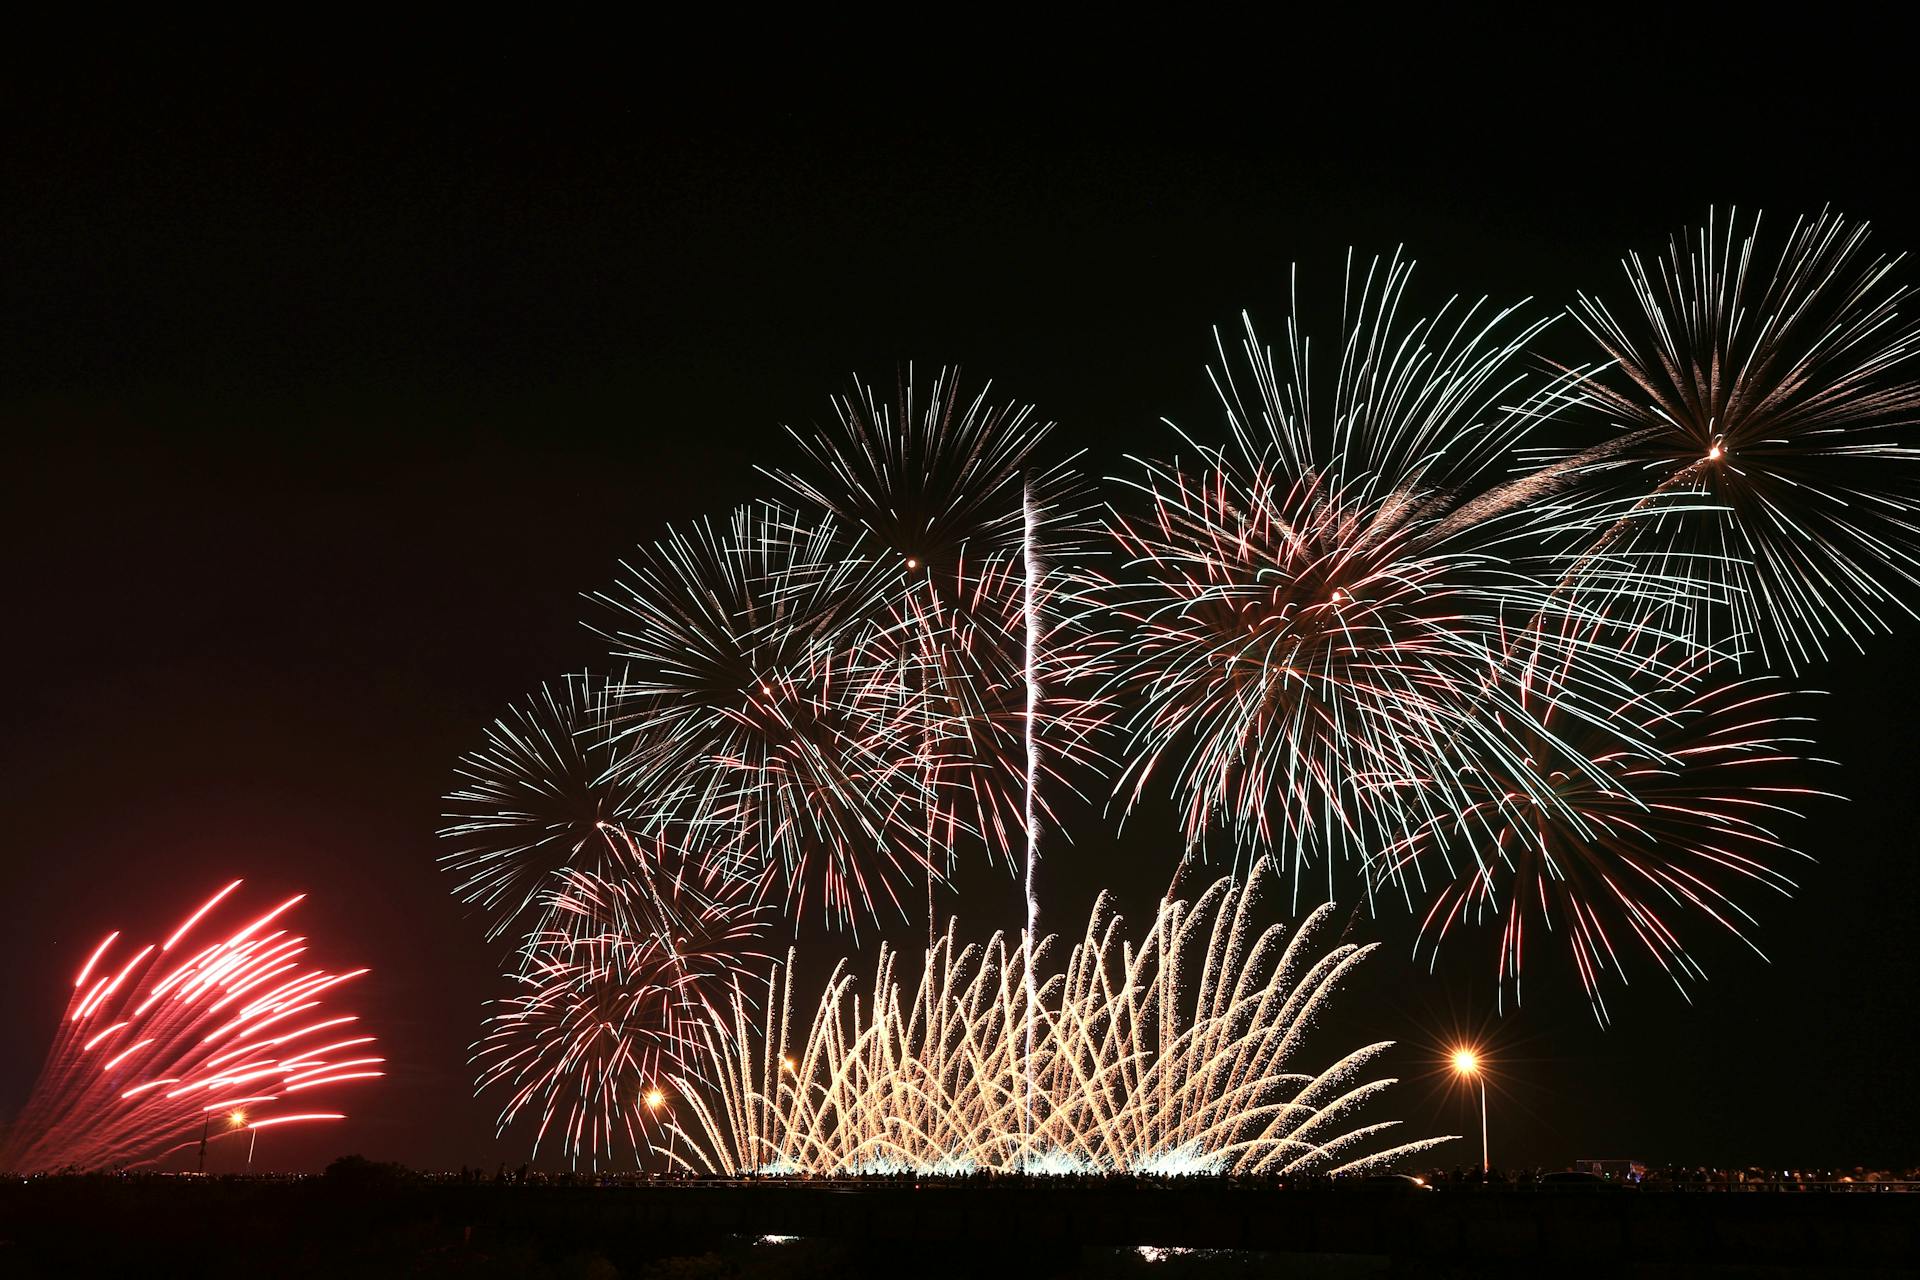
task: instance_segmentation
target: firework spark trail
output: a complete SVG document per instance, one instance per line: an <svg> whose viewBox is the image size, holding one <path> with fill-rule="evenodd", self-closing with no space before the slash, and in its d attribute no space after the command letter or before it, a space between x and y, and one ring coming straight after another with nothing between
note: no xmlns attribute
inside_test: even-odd
<svg viewBox="0 0 1920 1280"><path fill-rule="evenodd" d="M1061 970L1030 986L1025 956L1042 964L1053 942L1009 944L998 934L986 945L956 949L952 926L928 956L917 991L906 997L896 978L897 956L882 949L866 1018L844 965L836 971L801 1043L791 1042L792 969L773 975L763 1025L755 1031L740 993L710 1024L678 1085L686 1118L673 1122L682 1165L692 1170L802 1174L920 1171L1311 1173L1360 1171L1429 1149L1447 1138L1429 1138L1368 1150L1394 1122L1354 1123L1355 1113L1394 1083L1359 1077L1388 1044L1364 1045L1317 1072L1295 1069L1307 1032L1341 981L1373 948L1343 944L1315 958L1312 942L1333 911L1322 906L1288 937L1280 926L1257 927L1252 909L1270 865L1262 858L1245 885L1222 879L1193 903L1165 900L1137 951L1124 938L1104 896ZM1026 1124L1022 1082L1029 1063L1037 1066L1037 1120ZM1202 961L1190 993L1179 977L1179 957L1191 951ZM1021 1048L1031 1030L1038 1058Z"/></svg>
<svg viewBox="0 0 1920 1280"><path fill-rule="evenodd" d="M366 974L365 968L332 973L303 963L308 940L274 925L306 897L297 894L225 936L192 951L196 931L243 882L237 879L207 901L158 946L150 944L121 961L115 947L118 930L94 949L83 967L45 1065L27 1104L0 1144L0 1168L26 1174L60 1168L95 1169L155 1161L199 1139L215 1113L237 1115L247 1128L341 1117L339 1113L283 1110L288 1103L310 1109L318 1099L306 1091L381 1077L384 1059L372 1054L373 1036L355 1033L356 1015L332 1015L324 1007L330 992Z"/></svg>
<svg viewBox="0 0 1920 1280"><path fill-rule="evenodd" d="M1040 773L1039 718L1041 694L1038 654L1042 631L1039 593L1042 574L1036 532L1040 520L1031 486L1023 489L1023 555L1025 570L1023 586L1024 642L1023 650L1027 714L1024 728L1026 763L1024 780L1026 847L1024 874L1027 953L1024 964L1029 1005L1037 1005L1038 994L1034 987L1034 958L1031 952L1032 940L1038 936L1039 904L1035 882L1039 853L1039 831L1037 801ZM1032 1072L1034 1027L1030 1019L1027 1028L1027 1114L1031 1125L1035 1083Z"/></svg>
<svg viewBox="0 0 1920 1280"><path fill-rule="evenodd" d="M1920 344L1920 324L1898 313L1912 292L1891 279L1899 258L1865 258L1868 228L1829 213L1796 222L1774 256L1762 248L1758 215L1742 230L1731 212L1723 229L1710 218L1689 247L1684 232L1655 265L1634 254L1624 263L1639 322L1623 322L1599 299L1582 296L1571 313L1609 360L1597 370L1569 370L1558 413L1601 413L1620 434L1580 454L1540 453L1581 474L1583 491L1611 500L1619 513L1599 525L1602 544L1620 543L1651 558L1684 557L1688 573L1712 578L1728 606L1693 614L1698 640L1709 649L1731 645L1793 670L1826 656L1828 643L1886 629L1891 611L1915 611L1897 592L1920 581L1919 451L1901 440L1920 418L1920 383L1909 375Z"/></svg>

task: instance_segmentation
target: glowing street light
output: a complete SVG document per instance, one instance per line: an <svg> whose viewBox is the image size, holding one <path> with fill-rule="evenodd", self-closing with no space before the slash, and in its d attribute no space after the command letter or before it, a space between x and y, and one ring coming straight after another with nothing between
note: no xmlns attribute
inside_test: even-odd
<svg viewBox="0 0 1920 1280"><path fill-rule="evenodd" d="M248 1117L245 1110L236 1108L229 1116L230 1127L235 1130L245 1127L250 1130L247 1166L251 1169L258 1133L258 1128L248 1124Z"/></svg>
<svg viewBox="0 0 1920 1280"><path fill-rule="evenodd" d="M660 1087L656 1086L647 1089L642 1096L642 1101L649 1111L657 1115L666 1102L666 1095ZM677 1128L669 1125L669 1169L671 1169L677 1140Z"/></svg>
<svg viewBox="0 0 1920 1280"><path fill-rule="evenodd" d="M213 1112L220 1109L216 1106L203 1110L203 1127L196 1164L196 1171L204 1173L206 1150L211 1134L211 1121ZM228 1127L220 1136L224 1137L247 1126L247 1112L242 1108L236 1108L225 1116ZM250 1146L249 1163L251 1162L251 1144Z"/></svg>
<svg viewBox="0 0 1920 1280"><path fill-rule="evenodd" d="M229 1116L230 1129L237 1130L244 1127L250 1130L247 1164L250 1170L253 1159L258 1130L248 1125L248 1117L245 1110L236 1108Z"/></svg>
<svg viewBox="0 0 1920 1280"><path fill-rule="evenodd" d="M1482 1124L1483 1168L1483 1179L1491 1172L1488 1151L1487 1109L1485 1076L1477 1053L1470 1048L1460 1047L1453 1052L1451 1062L1455 1074L1464 1079L1477 1080L1479 1086Z"/></svg>

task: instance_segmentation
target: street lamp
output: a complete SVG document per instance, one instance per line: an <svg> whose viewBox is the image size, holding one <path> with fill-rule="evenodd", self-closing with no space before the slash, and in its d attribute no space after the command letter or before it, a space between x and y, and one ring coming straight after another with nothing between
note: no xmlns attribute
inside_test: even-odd
<svg viewBox="0 0 1920 1280"><path fill-rule="evenodd" d="M1477 1053L1470 1048L1462 1047L1454 1051L1451 1061L1455 1074L1464 1079L1476 1080L1479 1086L1482 1126L1483 1166L1483 1179L1491 1172L1488 1151L1487 1109L1485 1076Z"/></svg>
<svg viewBox="0 0 1920 1280"><path fill-rule="evenodd" d="M645 1091L642 1098L644 1104L654 1116L658 1116L659 1112L666 1102L666 1094L660 1087L654 1086ZM669 1125L669 1171L671 1171L675 1157L675 1148L677 1144L677 1131Z"/></svg>
<svg viewBox="0 0 1920 1280"><path fill-rule="evenodd" d="M204 1172L207 1146L210 1136L211 1114L217 1107L206 1110L203 1114L203 1130L200 1141L196 1168L198 1172ZM229 1128L221 1137L247 1126L247 1116L245 1110L235 1108L227 1117ZM250 1143L249 1164L251 1163L251 1145Z"/></svg>

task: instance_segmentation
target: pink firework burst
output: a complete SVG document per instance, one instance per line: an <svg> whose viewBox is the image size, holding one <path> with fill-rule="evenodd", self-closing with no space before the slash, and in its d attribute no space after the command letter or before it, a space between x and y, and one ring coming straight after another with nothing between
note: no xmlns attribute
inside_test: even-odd
<svg viewBox="0 0 1920 1280"><path fill-rule="evenodd" d="M308 963L309 942L284 924L305 895L295 895L224 933L212 925L234 907L237 879L204 902L163 940L136 948L116 930L94 948L81 968L45 1066L26 1105L0 1145L0 1168L22 1173L149 1164L203 1141L217 1119L223 1132L345 1118L325 1102L335 1090L385 1075L372 1036L361 1032L357 1016L327 1007L337 989L369 972L365 968L334 972Z"/></svg>

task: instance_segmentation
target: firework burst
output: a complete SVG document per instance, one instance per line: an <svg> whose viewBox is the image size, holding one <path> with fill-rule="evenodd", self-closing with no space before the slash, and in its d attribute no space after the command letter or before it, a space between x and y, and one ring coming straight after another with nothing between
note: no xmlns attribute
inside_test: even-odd
<svg viewBox="0 0 1920 1280"><path fill-rule="evenodd" d="M685 1017L766 958L754 950L764 922L750 897L754 885L718 859L701 856L673 804L645 800L633 779L617 767L648 731L616 722L616 698L626 681L579 675L493 726L486 748L462 760L463 787L448 798L453 824L441 833L457 846L444 860L464 876L457 893L490 909L493 937L513 933L516 944L507 978L513 992L493 1006L473 1055L480 1094L505 1094L497 1124L503 1131L523 1116L535 1116L534 1149L552 1139L575 1161L600 1165L645 1151L652 1118L644 1094L661 1081L661 1060L682 1037Z"/></svg>
<svg viewBox="0 0 1920 1280"><path fill-rule="evenodd" d="M621 584L596 598L615 612L607 634L632 671L620 693L635 709L618 770L630 785L651 796L675 796L675 818L709 857L760 881L763 897L782 900L791 918L817 909L830 924L850 925L890 904L898 912L902 885L933 870L925 848L926 778L933 774L924 699L904 684L879 620L904 569L883 565L830 522L802 526L786 507L743 508L723 530L706 524L670 536L629 563Z"/></svg>
<svg viewBox="0 0 1920 1280"><path fill-rule="evenodd" d="M544 925L526 936L512 974L514 993L497 1003L473 1052L479 1094L505 1094L497 1125L503 1132L523 1115L536 1117L533 1151L552 1138L577 1165L639 1160L655 1130L656 1115L646 1099L665 1079L664 1062L690 1042L688 1024L770 958L756 950L762 923L737 879L706 880L698 863L676 863L655 854L645 874L615 879L576 869L559 872L540 904Z"/></svg>
<svg viewBox="0 0 1920 1280"><path fill-rule="evenodd" d="M1797 225L1776 260L1728 225L1654 268L1629 264L1643 327L1584 297L1574 313L1610 360L1531 387L1516 369L1545 324L1458 299L1422 319L1406 304L1409 264L1349 261L1340 339L1315 353L1295 318L1276 353L1252 329L1212 374L1228 432L1181 459L1142 462L1102 531L1070 470L1041 458L1053 424L941 374L835 400L832 426L794 434L804 462L767 472L801 508L770 502L666 533L595 598L619 677L572 681L496 724L449 801L448 864L497 937L517 937L507 997L474 1052L482 1091L504 1093L501 1126L537 1116L537 1138L595 1165L656 1150L687 1169L819 1172L888 1169L1323 1170L1361 1168L1428 1143L1365 1154L1378 1128L1348 1121L1385 1083L1354 1083L1382 1046L1367 1046L1316 1075L1290 1069L1306 1023L1365 948L1321 957L1247 921L1255 881L1356 861L1367 895L1428 902L1420 950L1470 922L1498 921L1501 988L1517 997L1526 934L1563 936L1598 1017L1627 951L1645 951L1683 991L1702 974L1682 940L1704 920L1748 938L1744 889L1791 890L1782 820L1810 793L1790 775L1808 758L1781 689L1720 674L1728 655L1805 662L1834 637L1880 628L1916 569L1912 453L1891 438L1920 413L1920 387L1901 379L1916 339L1884 260L1866 260L1863 232L1826 217ZM1035 864L1058 801L1104 767L1127 814L1155 790L1172 793L1190 853L1223 829L1250 878L1162 908L1137 952L1102 905L1059 972L1044 973ZM865 1013L843 968L801 1039L790 1042L792 963L775 971L762 1027L748 1016L761 908L850 929L892 914L925 885L929 955L917 994L904 993L884 948ZM1024 871L1025 931L965 950L935 935L934 888L973 846ZM1599 407L1619 428L1609 440L1513 467L1537 424ZM1202 937L1197 995L1181 982Z"/></svg>
<svg viewBox="0 0 1920 1280"><path fill-rule="evenodd" d="M1032 405L990 403L990 384L969 399L963 395L958 370L941 369L923 400L910 367L889 403L870 386L857 383L853 395L834 399L835 426L808 432L789 430L809 464L803 472L776 470L767 473L806 503L833 515L847 526L863 529L909 572L941 589L947 583L968 581L967 564L981 570L1001 558L1021 556L1025 540L1023 501L1029 491L1052 516L1048 542L1056 546L1084 526L1085 502L1078 497L1079 485L1065 465L1044 462L1041 453L1056 424L1037 418Z"/></svg>
<svg viewBox="0 0 1920 1280"><path fill-rule="evenodd" d="M625 681L584 674L567 678L558 690L549 686L488 728L485 745L459 761L460 787L446 797L448 825L439 833L453 848L441 857L442 864L461 878L453 893L487 913L489 939L540 927L538 919L553 890L554 876L575 869L602 876L646 871L635 829L656 824L652 817L667 806L648 804L632 776L617 769L620 753L610 693Z"/></svg>
<svg viewBox="0 0 1920 1280"><path fill-rule="evenodd" d="M331 1013L325 1006L338 989L368 972L361 968L337 973L307 964L308 940L285 929L283 920L306 896L291 897L232 932L201 943L241 880L215 894L161 942L132 950L116 930L95 948L80 971L51 1052L26 1106L0 1143L0 1168L25 1174L56 1169L89 1170L155 1162L204 1140L213 1119L247 1129L345 1118L324 1101L333 1091L385 1075L371 1036L358 1032L356 1015Z"/></svg>
<svg viewBox="0 0 1920 1280"><path fill-rule="evenodd" d="M1307 342L1291 324L1284 366L1247 325L1241 360L1257 396L1250 409L1223 346L1216 382L1231 432L1225 448L1200 447L1198 465L1149 462L1132 486L1147 500L1146 514L1113 516L1124 579L1103 588L1110 689L1129 748L1117 790L1131 809L1157 774L1177 797L1188 843L1199 846L1216 820L1231 825L1240 846L1276 850L1297 873L1318 858L1367 848L1455 809L1459 775L1477 752L1510 753L1511 745L1486 713L1502 693L1484 680L1516 629L1565 638L1560 672L1568 698L1611 679L1618 626L1601 626L1589 577L1635 581L1617 561L1592 556L1577 589L1566 589L1537 550L1540 505L1565 482L1556 472L1490 479L1487 473L1533 423L1533 410L1500 408L1517 386L1508 366L1540 328L1474 307L1404 324L1397 321L1409 268L1376 262L1349 299L1350 326L1325 404L1314 399Z"/></svg>
<svg viewBox="0 0 1920 1280"><path fill-rule="evenodd" d="M1911 375L1920 327L1898 313L1912 292L1892 278L1899 259L1869 255L1866 226L1825 213L1795 223L1777 247L1765 247L1758 216L1743 225L1733 216L1672 240L1666 255L1650 262L1635 254L1624 263L1634 307L1622 317L1597 298L1582 297L1572 313L1609 359L1598 371L1578 373L1564 393L1571 402L1601 412L1617 426L1615 438L1557 463L1580 471L1585 492L1604 500L1603 542L1648 557L1684 556L1687 573L1717 582L1732 607L1695 613L1699 640L1794 668L1826 656L1829 643L1885 629L1890 610L1913 611L1900 594L1919 580L1920 452L1903 441L1920 416L1920 384Z"/></svg>
<svg viewBox="0 0 1920 1280"><path fill-rule="evenodd" d="M1103 897L1061 971L1030 980L1025 957L1044 964L1053 941L956 947L952 926L930 952L917 991L904 993L895 976L897 956L882 950L865 1018L843 966L834 976L803 1039L791 1041L791 971L773 976L764 1026L755 1030L737 993L728 1018L714 1020L678 1084L677 1158L689 1168L721 1172L833 1173L930 1171L1309 1173L1356 1171L1430 1148L1445 1138L1374 1147L1393 1122L1355 1123L1355 1114L1394 1082L1360 1079L1386 1043L1363 1046L1318 1071L1295 1069L1307 1031L1340 982L1373 948L1346 944L1315 956L1312 942L1333 909L1323 906L1292 933L1256 924L1253 908L1269 866L1263 859L1248 882L1219 881L1193 902L1165 900L1136 951Z"/></svg>
<svg viewBox="0 0 1920 1280"><path fill-rule="evenodd" d="M1498 926L1498 981L1517 1003L1527 942L1557 936L1568 951L1598 1020L1608 1022L1604 985L1610 976L1626 980L1626 950L1642 952L1683 992L1706 974L1685 943L1689 926L1710 923L1760 952L1749 933L1757 922L1735 897L1742 888L1790 894L1794 885L1785 868L1798 857L1780 833L1808 799L1824 794L1799 782L1812 758L1792 693L1770 678L1723 678L1705 657L1696 658L1684 683L1651 678L1602 717L1569 714L1552 700L1537 655L1506 669L1525 717L1510 726L1521 755L1461 772L1467 803L1396 841L1377 862L1389 871L1418 859L1427 867L1443 861L1451 873L1433 892L1416 948L1435 952L1457 926L1492 922ZM1511 764L1517 758L1526 771L1525 785L1515 780Z"/></svg>

